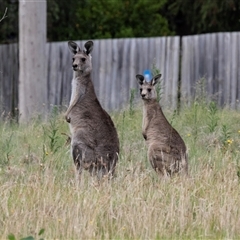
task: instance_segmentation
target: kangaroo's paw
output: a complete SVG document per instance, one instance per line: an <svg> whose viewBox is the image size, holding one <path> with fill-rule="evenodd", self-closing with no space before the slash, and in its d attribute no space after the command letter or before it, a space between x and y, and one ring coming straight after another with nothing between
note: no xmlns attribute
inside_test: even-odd
<svg viewBox="0 0 240 240"><path fill-rule="evenodd" d="M71 118L69 117L67 116L69 115L65 115L65 119L69 124L71 122Z"/></svg>
<svg viewBox="0 0 240 240"><path fill-rule="evenodd" d="M60 133L63 135L67 136L66 143L65 141L65 146L70 145L71 141L71 136L69 136L69 135L65 133Z"/></svg>
<svg viewBox="0 0 240 240"><path fill-rule="evenodd" d="M66 117L66 120L69 124L71 122L71 118L70 117Z"/></svg>

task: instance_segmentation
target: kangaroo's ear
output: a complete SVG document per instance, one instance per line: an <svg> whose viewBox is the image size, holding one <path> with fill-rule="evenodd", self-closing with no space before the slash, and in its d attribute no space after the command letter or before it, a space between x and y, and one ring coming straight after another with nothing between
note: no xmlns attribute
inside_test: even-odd
<svg viewBox="0 0 240 240"><path fill-rule="evenodd" d="M142 85L144 81L144 76L140 74L137 74L136 77L137 80L140 85Z"/></svg>
<svg viewBox="0 0 240 240"><path fill-rule="evenodd" d="M157 75L152 78L151 83L153 86L158 83L162 75L160 74Z"/></svg>
<svg viewBox="0 0 240 240"><path fill-rule="evenodd" d="M89 41L85 43L85 46L84 44L86 54L88 55L92 52L93 48L93 42L91 41Z"/></svg>
<svg viewBox="0 0 240 240"><path fill-rule="evenodd" d="M71 53L75 54L80 51L80 47L74 42L73 41L69 41L68 44L69 50L70 48Z"/></svg>

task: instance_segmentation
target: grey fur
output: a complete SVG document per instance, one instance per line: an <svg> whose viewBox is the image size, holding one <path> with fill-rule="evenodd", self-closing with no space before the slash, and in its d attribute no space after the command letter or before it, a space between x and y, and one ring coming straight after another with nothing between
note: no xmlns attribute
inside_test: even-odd
<svg viewBox="0 0 240 240"><path fill-rule="evenodd" d="M170 124L167 120L162 111L161 107L157 101L157 96L156 91L154 86L158 82L161 77L161 74L157 75L149 82L146 81L142 75L138 74L136 78L140 86L140 93L142 97L143 103L143 114L142 133L144 138L145 138L148 149L148 158L151 164L155 171L159 173L160 176L171 176L176 173L182 173L187 174L188 170L188 160L185 143L179 134Z"/></svg>
<svg viewBox="0 0 240 240"><path fill-rule="evenodd" d="M96 174L101 177L101 176L114 173L117 161L118 161L119 147L119 141L117 132L113 122L109 115L102 107L97 98L91 78L92 66L90 54L93 48L93 42L91 41L86 42L84 46L86 50L81 50L79 46L74 42L69 41L68 45L70 50L73 54L73 62L72 64L74 72L74 77L72 81L72 94L70 104L65 114L66 121L70 123L71 137L71 148L73 159L77 169L81 173L82 169L86 169L92 174Z"/></svg>

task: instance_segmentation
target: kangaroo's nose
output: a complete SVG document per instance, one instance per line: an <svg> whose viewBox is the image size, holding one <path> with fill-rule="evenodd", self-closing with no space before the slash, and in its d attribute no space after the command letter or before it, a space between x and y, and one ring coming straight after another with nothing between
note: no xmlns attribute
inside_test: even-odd
<svg viewBox="0 0 240 240"><path fill-rule="evenodd" d="M141 94L141 95L143 99L146 95L147 94Z"/></svg>
<svg viewBox="0 0 240 240"><path fill-rule="evenodd" d="M73 64L72 66L73 68L77 68L78 65L77 64Z"/></svg>

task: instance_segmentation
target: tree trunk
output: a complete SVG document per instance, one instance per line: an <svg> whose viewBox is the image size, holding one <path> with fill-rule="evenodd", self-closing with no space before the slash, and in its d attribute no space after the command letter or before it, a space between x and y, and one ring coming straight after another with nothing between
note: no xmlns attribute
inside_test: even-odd
<svg viewBox="0 0 240 240"><path fill-rule="evenodd" d="M48 106L47 93L47 68L46 61L47 63L46 54L46 15L47 7L46 0L19 0L19 114L20 112L19 120L21 123L26 122L33 118L38 117L44 118L46 115Z"/></svg>

